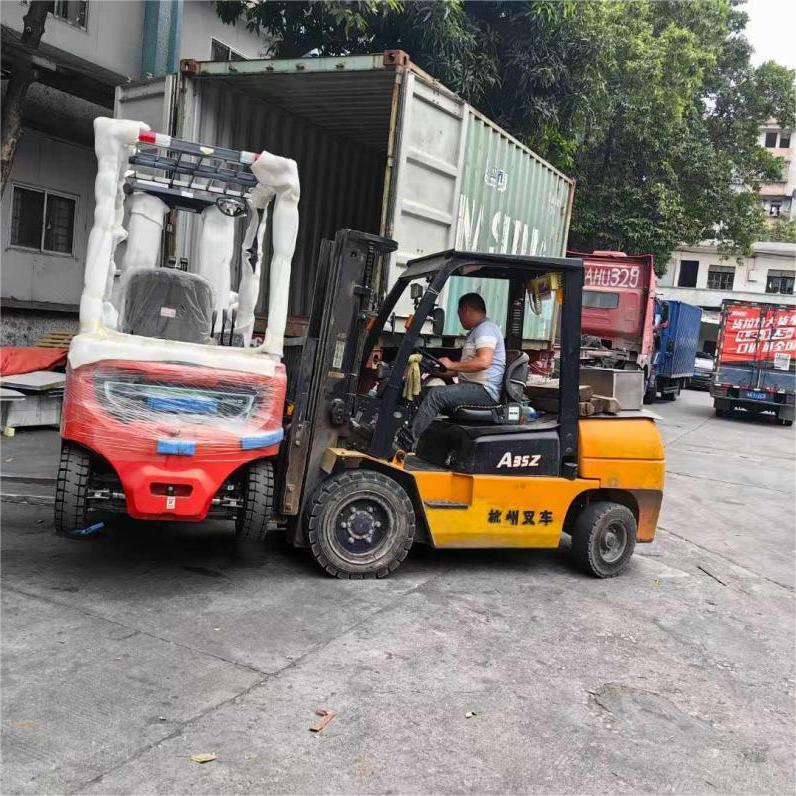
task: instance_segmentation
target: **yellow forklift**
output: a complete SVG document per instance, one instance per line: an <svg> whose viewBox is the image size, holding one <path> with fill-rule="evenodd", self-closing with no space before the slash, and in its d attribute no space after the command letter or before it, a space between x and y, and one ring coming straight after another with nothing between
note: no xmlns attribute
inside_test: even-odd
<svg viewBox="0 0 796 796"><path fill-rule="evenodd" d="M636 543L654 539L664 480L664 446L653 419L641 412L579 418L579 364L583 271L581 259L473 253L452 250L410 261L386 297L382 289L386 258L397 246L392 240L345 229L322 244L309 327L299 359L289 369L287 434L277 466L272 513L295 546L307 547L323 570L339 578L385 577L399 566L415 542L439 548L557 548L564 533L572 538L571 550L577 566L596 577L615 577L627 567ZM490 408L459 407L448 417L438 417L421 437L414 453L406 453L396 442L419 402L404 396L404 380L411 355L420 353L422 371L438 372L440 353L454 358L454 352L424 345L441 318L437 302L448 280L458 276L507 281L509 300L505 322L507 361L501 404ZM560 370L558 411L534 416L525 395L529 356L521 350L526 301L539 302L530 285L554 285L553 299L560 303ZM380 343L394 325L400 298L412 296L416 308L391 350Z"/></svg>

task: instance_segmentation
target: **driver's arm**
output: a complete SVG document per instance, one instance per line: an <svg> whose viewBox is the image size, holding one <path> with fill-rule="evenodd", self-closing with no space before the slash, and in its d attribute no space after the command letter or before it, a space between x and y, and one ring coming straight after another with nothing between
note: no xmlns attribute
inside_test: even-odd
<svg viewBox="0 0 796 796"><path fill-rule="evenodd" d="M453 361L446 357L440 358L440 362L445 366L448 372L455 373L473 373L486 370L491 365L494 355L495 347L482 347L476 349L476 356L463 361Z"/></svg>

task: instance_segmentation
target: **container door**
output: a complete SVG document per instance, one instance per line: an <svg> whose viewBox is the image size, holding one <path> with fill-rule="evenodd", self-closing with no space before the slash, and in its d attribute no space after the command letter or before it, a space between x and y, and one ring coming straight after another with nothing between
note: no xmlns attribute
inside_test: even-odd
<svg viewBox="0 0 796 796"><path fill-rule="evenodd" d="M722 309L721 329L718 347L717 375L716 382L742 388L753 389L757 387L756 378L758 371L758 344L765 315L764 305L754 304L731 303L727 302Z"/></svg>
<svg viewBox="0 0 796 796"><path fill-rule="evenodd" d="M757 358L758 380L757 387L773 390L784 390L792 393L796 387L796 308L784 306L770 305L767 309L763 320Z"/></svg>
<svg viewBox="0 0 796 796"><path fill-rule="evenodd" d="M172 129L176 97L177 75L168 75L148 81L117 86L115 93L114 117L144 122L154 131L169 134L175 133Z"/></svg>
<svg viewBox="0 0 796 796"><path fill-rule="evenodd" d="M388 286L393 285L409 260L449 249L454 247L467 118L465 103L448 92L430 84L413 72L403 72L400 113L395 136L394 156L396 165L393 176L390 209L383 234L397 241L399 247L390 259ZM406 318L414 310L407 292L396 307L396 316ZM442 297L439 305L445 306Z"/></svg>

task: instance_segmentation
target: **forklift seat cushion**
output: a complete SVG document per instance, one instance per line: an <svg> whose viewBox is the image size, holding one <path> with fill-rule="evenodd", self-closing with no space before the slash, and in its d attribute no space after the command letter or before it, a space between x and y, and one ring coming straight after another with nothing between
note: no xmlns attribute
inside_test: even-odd
<svg viewBox="0 0 796 796"><path fill-rule="evenodd" d="M476 423L491 424L518 423L521 409L520 403L525 400L525 388L529 371L529 358L527 354L521 351L507 351L507 364L504 376L501 403L493 407L473 406L460 406L451 411L450 416L454 421L462 423Z"/></svg>
<svg viewBox="0 0 796 796"><path fill-rule="evenodd" d="M557 425L461 425L443 420L436 420L420 437L416 451L416 456L427 462L459 473L476 474L540 476L558 476L560 456L559 436Z"/></svg>
<svg viewBox="0 0 796 796"><path fill-rule="evenodd" d="M211 333L213 305L213 293L210 283L203 277L171 268L140 268L130 273L123 288L123 305L121 310L120 329L123 333L168 340L194 343L213 344Z"/></svg>

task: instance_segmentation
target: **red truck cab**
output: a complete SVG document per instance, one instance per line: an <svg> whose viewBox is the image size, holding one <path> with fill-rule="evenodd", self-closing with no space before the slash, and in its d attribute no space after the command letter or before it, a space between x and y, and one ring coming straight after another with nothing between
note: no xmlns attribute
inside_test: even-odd
<svg viewBox="0 0 796 796"><path fill-rule="evenodd" d="M596 251L589 253L569 251L568 256L583 258L585 272L583 289L582 334L599 338L603 348L610 349L610 357L615 364L624 361L634 362L648 373L654 348L655 290L656 289L653 255L630 255L616 251Z"/></svg>

